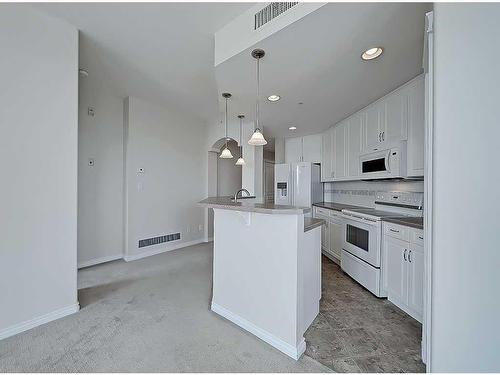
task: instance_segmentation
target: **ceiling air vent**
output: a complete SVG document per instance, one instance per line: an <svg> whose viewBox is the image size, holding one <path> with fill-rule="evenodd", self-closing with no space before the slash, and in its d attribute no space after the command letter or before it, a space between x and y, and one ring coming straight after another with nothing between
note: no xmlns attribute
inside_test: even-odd
<svg viewBox="0 0 500 375"><path fill-rule="evenodd" d="M287 11L298 4L298 2L273 2L258 12L254 16L254 30L256 30L281 14Z"/></svg>

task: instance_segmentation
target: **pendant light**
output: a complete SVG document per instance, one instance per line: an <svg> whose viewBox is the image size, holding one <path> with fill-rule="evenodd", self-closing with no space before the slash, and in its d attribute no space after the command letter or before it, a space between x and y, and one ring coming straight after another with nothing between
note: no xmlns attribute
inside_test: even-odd
<svg viewBox="0 0 500 375"><path fill-rule="evenodd" d="M228 119L227 121L228 113L228 108L227 110L228 104L228 100L232 95L229 93L223 93L222 95L225 99L225 147L221 153L220 158L226 159L230 159L234 157L232 155L227 145L229 141L227 127L228 129Z"/></svg>
<svg viewBox="0 0 500 375"><path fill-rule="evenodd" d="M241 141L242 125L242 120L245 116L241 114L237 116L240 120L240 129L239 136L240 152L240 156L235 164L236 165L240 165L242 166L246 164L244 158L243 160L242 151Z"/></svg>
<svg viewBox="0 0 500 375"><path fill-rule="evenodd" d="M260 49L254 49L251 54L257 61L257 86L256 109L256 117L255 119L256 127L253 134L251 138L248 142L249 145L260 146L268 144L260 130L259 123L259 111L260 77L260 68L259 63L261 58L265 56L265 51Z"/></svg>

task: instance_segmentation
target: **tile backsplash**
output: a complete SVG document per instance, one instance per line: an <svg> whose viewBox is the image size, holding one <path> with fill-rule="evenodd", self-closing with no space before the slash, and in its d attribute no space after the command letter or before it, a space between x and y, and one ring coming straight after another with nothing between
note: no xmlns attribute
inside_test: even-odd
<svg viewBox="0 0 500 375"><path fill-rule="evenodd" d="M378 191L392 191L415 192L423 192L424 186L423 181L401 180L403 181L357 181L335 182L323 183L324 193L324 201L370 207L374 207L375 197L375 193Z"/></svg>

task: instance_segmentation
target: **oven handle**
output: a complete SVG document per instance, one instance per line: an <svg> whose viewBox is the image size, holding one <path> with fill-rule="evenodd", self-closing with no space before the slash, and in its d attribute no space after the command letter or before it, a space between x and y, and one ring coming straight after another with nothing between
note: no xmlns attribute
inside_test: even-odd
<svg viewBox="0 0 500 375"><path fill-rule="evenodd" d="M373 220L368 219L355 216L351 215L344 214L345 217L343 218L347 221L352 221L362 223L369 225L373 225L376 226L378 222Z"/></svg>
<svg viewBox="0 0 500 375"><path fill-rule="evenodd" d="M385 161L386 171L390 173L391 172L390 168L390 164L391 150L388 150L387 157L386 155Z"/></svg>

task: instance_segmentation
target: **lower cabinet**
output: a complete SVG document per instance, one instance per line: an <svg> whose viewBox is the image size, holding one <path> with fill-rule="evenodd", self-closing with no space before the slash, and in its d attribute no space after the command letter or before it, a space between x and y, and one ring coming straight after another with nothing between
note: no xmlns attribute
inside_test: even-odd
<svg viewBox="0 0 500 375"><path fill-rule="evenodd" d="M423 245L414 241L413 238L423 238L423 234L421 230L405 227L397 228L400 226L389 224L391 228L387 228L388 223L384 223L383 252L383 284L387 291L389 300L418 321L422 322L423 309L424 263L424 256ZM396 233L400 233L404 231L410 232L408 238L400 239L386 233L391 233L391 229Z"/></svg>
<svg viewBox="0 0 500 375"><path fill-rule="evenodd" d="M342 246L343 236L343 224L342 220L334 211L315 207L313 214L314 217L325 220L325 223L322 227L321 236L321 244L323 253L329 258L338 264L340 264Z"/></svg>
<svg viewBox="0 0 500 375"><path fill-rule="evenodd" d="M335 217L330 217L329 222L329 231L330 239L329 243L330 247L330 252L337 260L341 260L341 254L343 238L343 224L341 220Z"/></svg>

